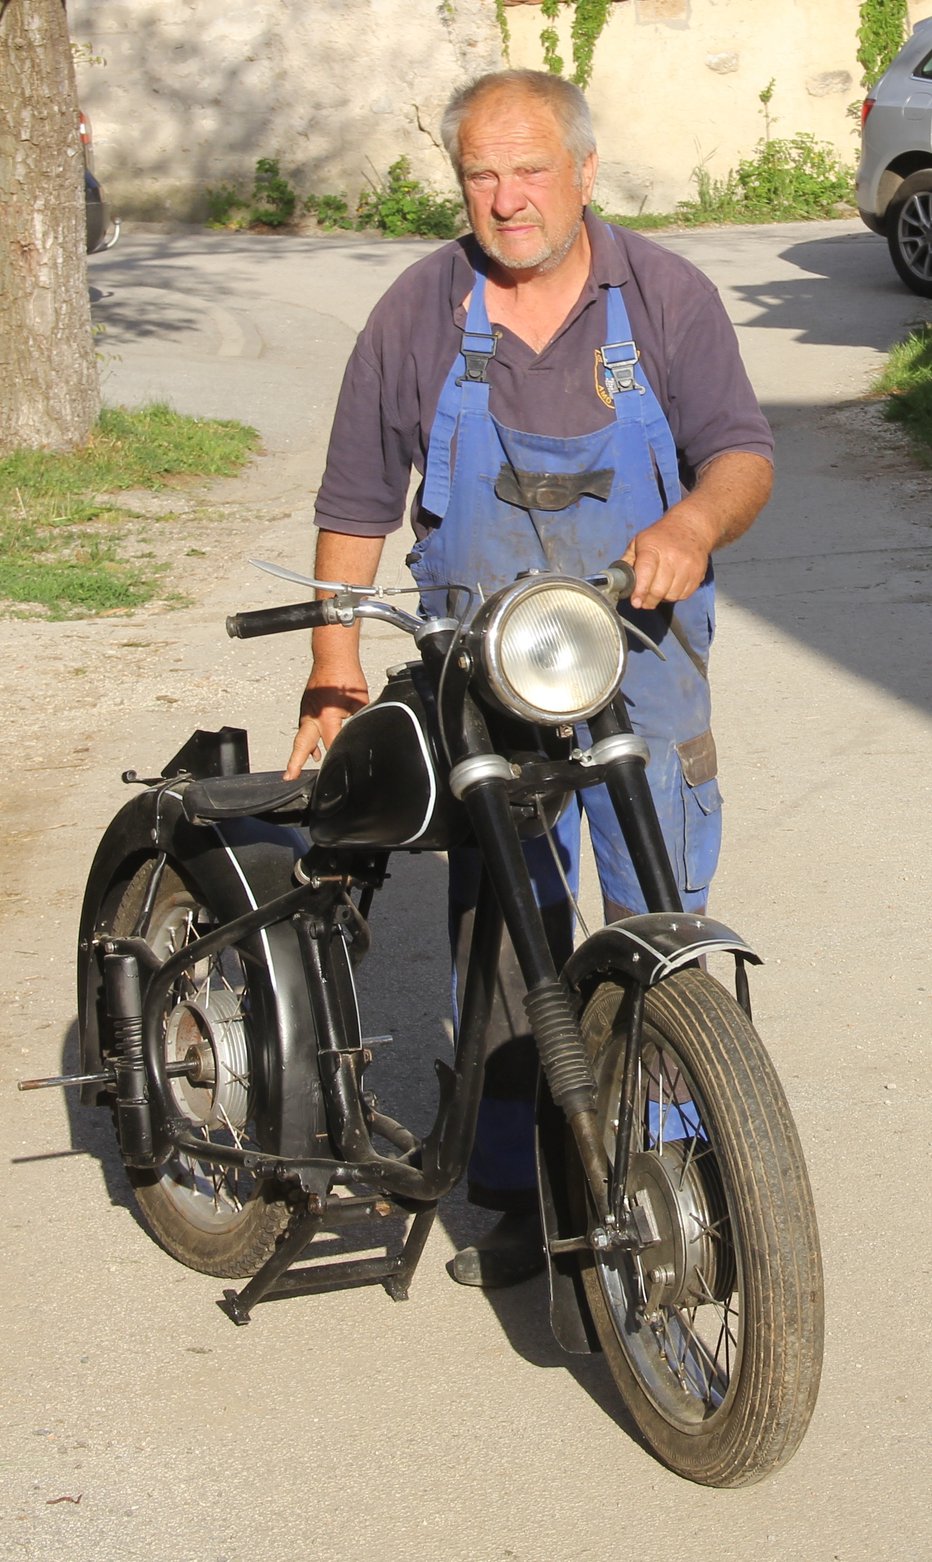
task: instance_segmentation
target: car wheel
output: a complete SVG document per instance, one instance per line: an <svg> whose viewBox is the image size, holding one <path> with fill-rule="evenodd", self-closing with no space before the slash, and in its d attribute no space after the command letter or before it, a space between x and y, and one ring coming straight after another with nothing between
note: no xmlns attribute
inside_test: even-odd
<svg viewBox="0 0 932 1562"><path fill-rule="evenodd" d="M888 208L886 229L889 249L894 266L906 286L923 297L932 297L932 169L918 172L903 181Z"/></svg>

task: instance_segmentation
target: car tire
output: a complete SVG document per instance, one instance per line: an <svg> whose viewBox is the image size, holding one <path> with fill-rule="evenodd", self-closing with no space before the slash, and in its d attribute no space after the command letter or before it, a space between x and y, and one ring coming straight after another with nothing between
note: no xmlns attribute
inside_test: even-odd
<svg viewBox="0 0 932 1562"><path fill-rule="evenodd" d="M932 168L915 173L902 182L888 208L886 228L888 245L893 264L905 285L920 296L932 298Z"/></svg>
<svg viewBox="0 0 932 1562"><path fill-rule="evenodd" d="M85 169L86 252L92 254L101 247L106 237L107 225L107 215L103 200L103 195L100 184L89 171Z"/></svg>

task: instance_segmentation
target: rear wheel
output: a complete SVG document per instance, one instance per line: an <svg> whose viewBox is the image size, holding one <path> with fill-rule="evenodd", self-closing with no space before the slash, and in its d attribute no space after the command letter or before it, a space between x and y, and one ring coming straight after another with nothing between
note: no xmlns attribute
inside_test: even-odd
<svg viewBox="0 0 932 1562"><path fill-rule="evenodd" d="M902 182L889 206L886 219L886 230L889 250L894 266L907 287L922 297L932 297L932 170L924 170L909 177Z"/></svg>
<svg viewBox="0 0 932 1562"><path fill-rule="evenodd" d="M741 1009L720 985L701 970L684 970L647 992L638 1070L635 1124L627 1187L651 1225L651 1240L638 1253L587 1254L582 1278L598 1334L616 1385L649 1445L676 1472L710 1486L734 1486L754 1481L784 1463L798 1446L811 1416L819 1383L823 1327L821 1264L815 1216L802 1154L787 1103L762 1044ZM585 1008L581 1027L598 1079L600 1126L609 1162L613 1162L626 1034L624 989L609 981L596 989Z"/></svg>
<svg viewBox="0 0 932 1562"><path fill-rule="evenodd" d="M273 1001L264 960L245 949L231 948L191 966L171 989L165 1011L165 1060L190 1062L190 1075L173 1079L171 1087L179 1113L202 1143L256 1149L255 1114L262 1073L257 1067L262 1015ZM252 1275L271 1253L290 1216L281 1182L260 1179L239 1167L225 1167L186 1153L175 1153L153 1172L128 1168L140 1212L156 1239L180 1262L203 1273L232 1278ZM163 961L212 928L220 919L199 895L193 893L173 869L166 867L142 933ZM113 919L113 934L128 937L136 926L155 864L147 861L129 883Z"/></svg>

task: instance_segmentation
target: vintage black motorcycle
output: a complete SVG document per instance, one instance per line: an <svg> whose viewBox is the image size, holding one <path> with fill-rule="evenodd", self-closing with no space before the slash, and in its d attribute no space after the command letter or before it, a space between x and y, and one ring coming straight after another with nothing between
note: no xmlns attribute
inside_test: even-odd
<svg viewBox="0 0 932 1562"><path fill-rule="evenodd" d="M182 1263L214 1275L252 1278L222 1303L237 1324L264 1298L381 1281L392 1298L404 1298L440 1199L465 1173L483 1080L485 1034L504 924L524 978L528 1024L539 1049L538 1170L555 1336L568 1351L602 1350L616 1386L648 1443L675 1472L715 1487L745 1484L780 1466L796 1449L814 1409L821 1363L822 1293L818 1235L804 1161L783 1092L751 1022L746 966L758 959L737 934L709 917L683 913L645 777L646 744L632 732L620 693L629 645L618 602L632 587L624 564L585 580L543 573L520 578L462 616L423 619L404 612L380 590L342 587L325 599L234 616L226 627L237 638L377 618L411 634L418 659L389 670L382 694L348 721L319 766L294 782L250 772L245 731L199 732L112 820L93 862L80 923L79 988L83 1101L110 1109L141 1214L158 1241ZM364 1082L375 1039L361 1034L353 972L369 946L372 906L393 852L440 852L470 842L484 865L452 1063L438 1060L439 1098L433 1125L423 1138L383 1113ZM522 837L547 832L577 791L605 782L650 908L584 938L561 971L556 970L522 856ZM407 1220L397 1251L331 1256L332 1238L392 1212ZM734 964L736 997L706 972L705 957L723 951ZM573 723L589 722L590 746L578 748ZM326 1233L322 1262L312 1240Z"/></svg>

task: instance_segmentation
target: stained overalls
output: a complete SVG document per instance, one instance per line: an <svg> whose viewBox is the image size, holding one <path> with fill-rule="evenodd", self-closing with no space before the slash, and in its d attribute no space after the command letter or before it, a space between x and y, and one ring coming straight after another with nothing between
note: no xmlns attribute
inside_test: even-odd
<svg viewBox="0 0 932 1562"><path fill-rule="evenodd" d="M658 519L680 496L677 455L669 424L641 369L620 288L607 290L606 338L600 354L615 415L610 425L589 434L560 439L505 428L490 414L486 373L496 345L485 305L485 278L476 272L460 351L446 378L432 425L421 505L443 522L417 544L408 561L430 611L446 612L446 591L430 590L456 581L488 594L531 567L585 577L621 556L634 535ZM650 758L647 773L685 908L704 908L720 847L720 808L705 670L713 631L712 569L690 599L652 612L625 610L664 649L665 663L632 639L624 689L633 728L649 742ZM522 1210L534 1204L533 1118L536 1056L510 972L516 968L509 948L503 958L476 1142L469 1168L470 1197L491 1208ZM647 909L606 790L603 786L578 793L578 807L566 810L555 831L569 881L576 892L579 868L580 807L586 812L608 920ZM559 967L571 948L571 918L547 840L529 841L525 852ZM477 853L468 849L450 854L451 933L455 968L463 969L478 882Z"/></svg>

